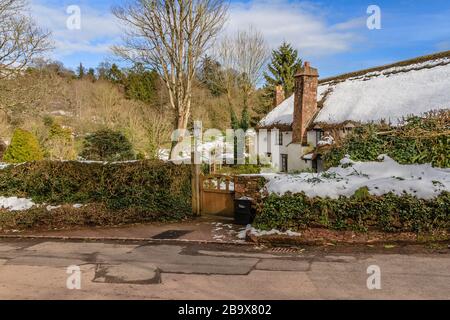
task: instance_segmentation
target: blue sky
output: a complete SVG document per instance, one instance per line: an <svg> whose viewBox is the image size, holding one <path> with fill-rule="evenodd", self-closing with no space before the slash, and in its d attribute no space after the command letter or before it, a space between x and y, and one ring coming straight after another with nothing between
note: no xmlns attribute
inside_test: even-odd
<svg viewBox="0 0 450 320"><path fill-rule="evenodd" d="M232 33L237 29L242 29L252 25L263 33L270 47L274 48L285 40L291 43L299 50L300 56L319 69L320 77L325 77L393 62L439 51L450 50L450 1L446 0L332 0L310 1L275 0L253 0L239 1L233 0L230 7L230 19L223 33ZM88 67L95 67L103 60L115 61L108 48L113 44L120 43L121 28L110 12L111 7L122 2L117 0L30 0L33 15L38 23L53 32L55 47L53 58L63 62L67 67L74 68L81 62ZM81 30L67 30L66 23L68 16L65 9L70 5L78 5L81 9ZM369 16L366 11L369 5L378 5L381 10L381 30L369 30L366 25L366 21Z"/></svg>

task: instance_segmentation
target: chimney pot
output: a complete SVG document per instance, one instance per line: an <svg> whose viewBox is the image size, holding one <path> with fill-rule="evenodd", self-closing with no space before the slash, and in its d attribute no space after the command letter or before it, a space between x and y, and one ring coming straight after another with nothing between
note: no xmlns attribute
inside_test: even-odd
<svg viewBox="0 0 450 320"><path fill-rule="evenodd" d="M285 100L285 94L284 89L282 85L277 85L275 88L275 94L273 104L273 108L277 107L280 104Z"/></svg>

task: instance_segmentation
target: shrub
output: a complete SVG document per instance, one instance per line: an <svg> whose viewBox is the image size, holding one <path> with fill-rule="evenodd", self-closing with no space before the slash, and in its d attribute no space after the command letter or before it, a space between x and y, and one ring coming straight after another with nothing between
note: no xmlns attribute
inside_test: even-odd
<svg viewBox="0 0 450 320"><path fill-rule="evenodd" d="M72 136L72 131L67 128L63 128L62 126L55 122L50 118L44 119L44 120L44 121L48 129L48 133L44 143L46 154L46 158L53 160L72 160L76 159L76 153L75 149L74 140Z"/></svg>
<svg viewBox="0 0 450 320"><path fill-rule="evenodd" d="M0 196L14 196L32 198L34 202L57 205L64 204L97 204L103 208L96 218L94 212L89 211L89 218L78 217L77 220L95 221L95 225L101 225L102 217L111 225L117 220L121 223L134 222L143 222L164 219L178 219L188 216L191 211L191 171L189 166L176 165L159 161L146 160L133 162L108 164L96 163L87 163L72 161L42 161L12 166L0 170ZM23 219L32 219L32 225L39 222L23 212ZM38 214L46 215L47 219L52 218L46 212ZM69 215L63 219L71 219ZM80 214L84 211L76 211ZM121 217L122 213L127 216Z"/></svg>
<svg viewBox="0 0 450 320"><path fill-rule="evenodd" d="M112 210L103 204L94 203L86 205L80 208L75 208L71 205L63 205L50 211L44 206L34 208L24 211L12 211L0 210L0 229L7 230L12 230L17 229L21 230L30 229L46 229L51 230L56 229L63 229L86 226L114 226L135 223L140 223L158 221L171 221L185 217L184 213L172 214L158 214L135 208L131 208L116 210Z"/></svg>
<svg viewBox="0 0 450 320"><path fill-rule="evenodd" d="M3 156L3 160L6 162L15 163L30 162L28 161L43 160L43 153L40 146L38 141L34 134L28 131L20 129L16 129L13 134L11 142Z"/></svg>
<svg viewBox="0 0 450 320"><path fill-rule="evenodd" d="M132 145L130 142L122 133L106 129L105 130L101 130L89 135L85 138L82 151L80 155L83 158L87 160L108 161L122 161L135 159L135 156Z"/></svg>
<svg viewBox="0 0 450 320"><path fill-rule="evenodd" d="M353 197L342 197L338 199L308 198L304 193L279 196L272 194L262 201L260 213L256 216L255 224L258 228L267 229L275 228L281 230L298 230L310 227L319 227L337 229L348 229L362 231L373 229L391 232L408 231L416 232L438 230L448 230L450 226L450 215L448 209L450 205L450 192L445 192L435 199L429 200L419 199L410 195L397 196L391 193L383 196L371 196L366 189L362 188L356 192Z"/></svg>
<svg viewBox="0 0 450 320"><path fill-rule="evenodd" d="M450 123L450 110L437 113L430 113L425 118L417 117L410 117L405 120L403 126L393 127L388 127L380 125L369 124L355 129L341 144L336 145L323 155L327 167L337 166L345 154L349 154L354 161L375 161L379 154L386 154L401 164L415 164L432 163L433 166L440 167L450 167L450 137L448 130Z"/></svg>

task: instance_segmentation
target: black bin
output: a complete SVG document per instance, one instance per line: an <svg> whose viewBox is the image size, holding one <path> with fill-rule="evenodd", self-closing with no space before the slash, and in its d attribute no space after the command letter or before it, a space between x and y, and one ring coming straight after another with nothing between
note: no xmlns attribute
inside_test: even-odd
<svg viewBox="0 0 450 320"><path fill-rule="evenodd" d="M254 215L252 207L252 202L251 200L246 198L241 198L243 199L235 199L234 204L235 204L234 217L235 224L243 225L247 225L252 223L253 221Z"/></svg>

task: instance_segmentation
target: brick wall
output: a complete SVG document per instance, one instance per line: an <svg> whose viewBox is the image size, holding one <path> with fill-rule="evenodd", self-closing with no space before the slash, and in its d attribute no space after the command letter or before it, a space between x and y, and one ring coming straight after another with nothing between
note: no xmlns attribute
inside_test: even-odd
<svg viewBox="0 0 450 320"><path fill-rule="evenodd" d="M264 177L259 176L247 175L240 175L235 177L235 198L238 199L243 197L247 197L252 198L252 202L254 206L261 202L262 195L260 191L264 186L266 181Z"/></svg>

